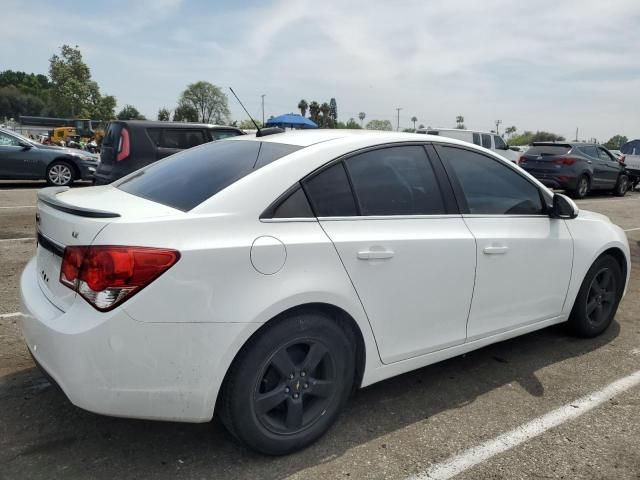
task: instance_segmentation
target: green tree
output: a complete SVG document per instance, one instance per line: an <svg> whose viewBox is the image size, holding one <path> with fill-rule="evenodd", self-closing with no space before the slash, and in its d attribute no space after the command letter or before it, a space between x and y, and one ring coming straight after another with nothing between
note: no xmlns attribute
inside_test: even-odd
<svg viewBox="0 0 640 480"><path fill-rule="evenodd" d="M197 121L204 123L210 123L223 124L228 122L230 114L227 97L220 88L206 81L199 81L189 85L183 92L179 100L179 105L185 105L193 108L197 113Z"/></svg>
<svg viewBox="0 0 640 480"><path fill-rule="evenodd" d="M456 127L454 128L460 129L464 129L466 128L464 124L464 117L460 115L456 117Z"/></svg>
<svg viewBox="0 0 640 480"><path fill-rule="evenodd" d="M372 120L367 123L366 128L366 129L371 130L375 130L392 131L393 129L391 122L388 120Z"/></svg>
<svg viewBox="0 0 640 480"><path fill-rule="evenodd" d="M198 122L198 113L195 108L189 105L183 104L178 104L174 111L173 117L173 121L178 122Z"/></svg>
<svg viewBox="0 0 640 480"><path fill-rule="evenodd" d="M240 122L238 128L245 130L254 130L257 128L256 127L253 122L249 119L245 119ZM256 121L257 125L261 128L262 128L261 122L260 121Z"/></svg>
<svg viewBox="0 0 640 480"><path fill-rule="evenodd" d="M419 129L423 129L425 128L424 124L420 124L418 127Z"/></svg>
<svg viewBox="0 0 640 480"><path fill-rule="evenodd" d="M320 112L322 113L321 120L321 128L332 128L332 121L330 115L330 105L326 102L324 102L320 107Z"/></svg>
<svg viewBox="0 0 640 480"><path fill-rule="evenodd" d="M361 127L359 123L353 118L349 118L349 119L346 123L340 122L336 122L336 128L341 129L361 129Z"/></svg>
<svg viewBox="0 0 640 480"><path fill-rule="evenodd" d="M0 118L4 117L17 119L21 115L40 115L45 107L45 103L38 97L34 95L21 92L16 86L7 86L5 87L0 87Z"/></svg>
<svg viewBox="0 0 640 480"><path fill-rule="evenodd" d="M146 119L134 106L127 104L118 113L116 117L119 120L144 120Z"/></svg>
<svg viewBox="0 0 640 480"><path fill-rule="evenodd" d="M628 142L628 138L626 136L620 135L618 134L609 139L604 145L607 149L614 150L619 150L621 146Z"/></svg>
<svg viewBox="0 0 640 480"><path fill-rule="evenodd" d="M361 123L361 127L363 126L363 122L366 117L366 113L364 112L359 112L358 117Z"/></svg>
<svg viewBox="0 0 640 480"><path fill-rule="evenodd" d="M336 98L331 98L329 104L330 110L329 115L334 126L337 122L338 116L337 107L337 103L335 99Z"/></svg>
<svg viewBox="0 0 640 480"><path fill-rule="evenodd" d="M505 134L508 136L514 135L517 130L518 129L514 126L510 126L512 127L507 127L505 130Z"/></svg>
<svg viewBox="0 0 640 480"><path fill-rule="evenodd" d="M411 119L411 120L413 124L413 130L415 133L416 127L416 123L418 120L416 116L413 116Z"/></svg>
<svg viewBox="0 0 640 480"><path fill-rule="evenodd" d="M160 108L157 115L157 119L160 121L170 121L170 116L171 112L165 107L161 107L163 108Z"/></svg>
<svg viewBox="0 0 640 480"><path fill-rule="evenodd" d="M309 107L310 119L319 126L320 126L320 121L319 116L320 110L320 106L317 101L312 101L309 105Z"/></svg>
<svg viewBox="0 0 640 480"><path fill-rule="evenodd" d="M306 117L306 113L309 106L306 100L302 99L303 100L300 100L298 104L298 108L300 111L302 116L305 117Z"/></svg>
<svg viewBox="0 0 640 480"><path fill-rule="evenodd" d="M0 72L0 88L2 87L15 86L20 92L38 97L45 102L48 91L51 87L51 83L46 75L30 73L19 71L5 70L7 71Z"/></svg>

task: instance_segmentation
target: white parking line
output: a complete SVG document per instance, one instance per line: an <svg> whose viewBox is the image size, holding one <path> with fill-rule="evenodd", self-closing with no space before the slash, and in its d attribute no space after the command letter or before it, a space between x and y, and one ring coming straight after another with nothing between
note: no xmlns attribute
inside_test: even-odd
<svg viewBox="0 0 640 480"><path fill-rule="evenodd" d="M537 418L497 437L484 443L453 456L443 462L434 465L424 472L409 478L413 480L442 480L449 479L503 452L507 451L568 421L573 420L586 413L614 397L640 384L640 370L633 373L614 382L599 390Z"/></svg>
<svg viewBox="0 0 640 480"><path fill-rule="evenodd" d="M0 206L0 209L21 209L32 208L36 208L36 206L34 205L21 205L17 206Z"/></svg>
<svg viewBox="0 0 640 480"><path fill-rule="evenodd" d="M35 239L35 237L23 237L21 238L16 238L0 239L0 242L20 241L36 240Z"/></svg>
<svg viewBox="0 0 640 480"><path fill-rule="evenodd" d="M0 314L0 319L11 318L15 317L22 316L22 313L20 312L12 312L14 313Z"/></svg>
<svg viewBox="0 0 640 480"><path fill-rule="evenodd" d="M633 228L623 230L626 232L635 231L636 231L640 230L640 227L636 227L638 228Z"/></svg>

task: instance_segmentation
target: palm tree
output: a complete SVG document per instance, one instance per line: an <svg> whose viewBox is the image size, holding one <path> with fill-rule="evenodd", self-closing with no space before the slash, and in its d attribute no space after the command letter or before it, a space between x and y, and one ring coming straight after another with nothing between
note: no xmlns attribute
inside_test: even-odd
<svg viewBox="0 0 640 480"><path fill-rule="evenodd" d="M301 113L301 114L304 118L306 115L307 110L309 106L306 100L302 99L298 104L298 109L300 109Z"/></svg>
<svg viewBox="0 0 640 480"><path fill-rule="evenodd" d="M456 128L459 129L463 129L465 128L464 123L464 117L460 115L456 117L456 124L457 122Z"/></svg>
<svg viewBox="0 0 640 480"><path fill-rule="evenodd" d="M308 107L310 115L311 120L317 124L319 123L318 119L318 115L320 110L320 106L319 105L316 101L312 101L309 105Z"/></svg>
<svg viewBox="0 0 640 480"><path fill-rule="evenodd" d="M365 112L359 112L358 117L360 119L361 123L361 127L363 126L363 122L366 117L366 116Z"/></svg>
<svg viewBox="0 0 640 480"><path fill-rule="evenodd" d="M509 136L513 134L517 131L517 128L514 126L512 126L505 129L505 133L508 137Z"/></svg>
<svg viewBox="0 0 640 480"><path fill-rule="evenodd" d="M326 102L325 102L320 106L320 110L322 113L322 126L326 128L330 128L330 119L329 115L331 110L330 105Z"/></svg>
<svg viewBox="0 0 640 480"><path fill-rule="evenodd" d="M412 123L413 121L414 127L414 133L416 129L416 122L418 121L417 117L413 116L411 119Z"/></svg>

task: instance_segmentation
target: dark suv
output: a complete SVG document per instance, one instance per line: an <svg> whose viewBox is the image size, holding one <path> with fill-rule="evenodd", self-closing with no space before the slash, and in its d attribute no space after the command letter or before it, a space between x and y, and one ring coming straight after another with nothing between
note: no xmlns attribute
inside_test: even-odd
<svg viewBox="0 0 640 480"><path fill-rule="evenodd" d="M577 198L584 198L591 190L608 190L619 196L625 196L629 185L629 180L624 164L620 163L606 148L596 144L572 142L567 143L549 142L534 142L530 148L520 157L519 165L548 187L567 190L573 196Z"/></svg>
<svg viewBox="0 0 640 480"><path fill-rule="evenodd" d="M130 120L126 121L117 120L110 123L103 139L99 166L95 174L95 184L107 184L149 164L180 151L212 141L245 134L242 130L233 127L191 123Z"/></svg>

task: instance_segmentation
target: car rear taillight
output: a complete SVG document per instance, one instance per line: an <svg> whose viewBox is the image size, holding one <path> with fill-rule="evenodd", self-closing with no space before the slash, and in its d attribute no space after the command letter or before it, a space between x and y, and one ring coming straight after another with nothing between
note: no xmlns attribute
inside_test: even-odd
<svg viewBox="0 0 640 480"><path fill-rule="evenodd" d="M130 153L130 141L128 129L122 128L120 134L120 138L118 146L118 152L116 158L117 161L121 161L129 157Z"/></svg>
<svg viewBox="0 0 640 480"><path fill-rule="evenodd" d="M93 306L100 311L107 311L120 304L151 283L178 261L180 254L177 250L143 247L114 246L71 246L65 248L60 275L60 282L78 293Z"/></svg>
<svg viewBox="0 0 640 480"><path fill-rule="evenodd" d="M566 157L564 158L559 158L554 160L553 163L559 165L572 165L576 163L576 158Z"/></svg>
<svg viewBox="0 0 640 480"><path fill-rule="evenodd" d="M626 159L625 155L622 155L618 160L620 164L624 166L625 164L625 159Z"/></svg>
<svg viewBox="0 0 640 480"><path fill-rule="evenodd" d="M518 162L519 165L526 163L526 159L527 160L525 156L520 156Z"/></svg>

